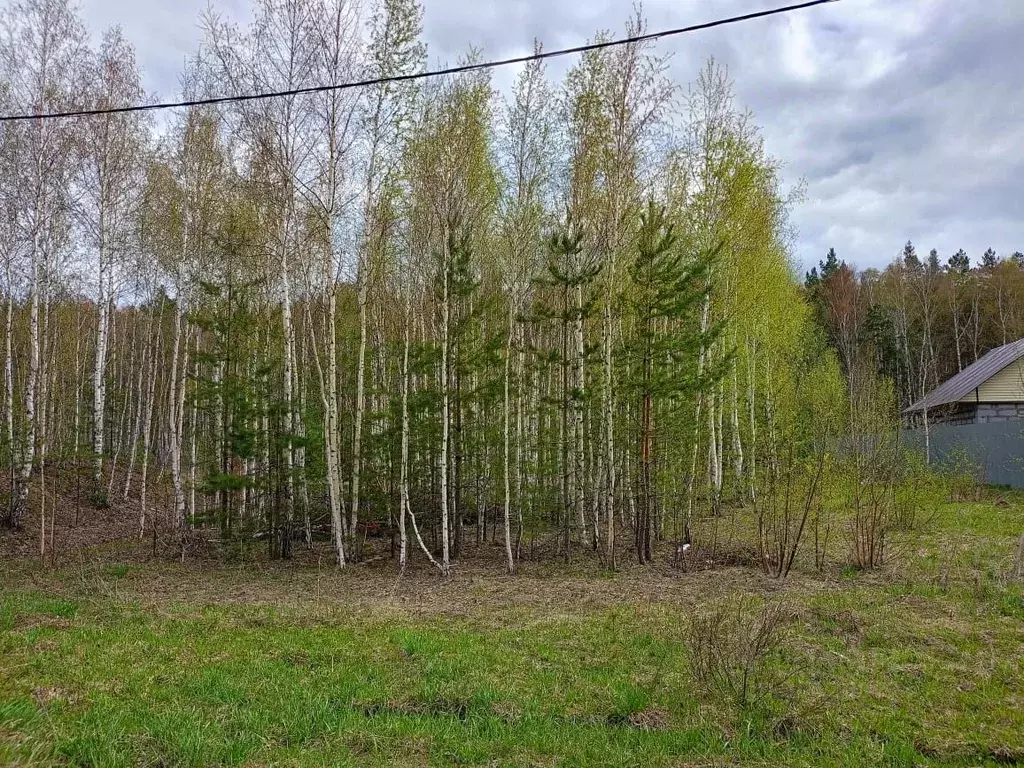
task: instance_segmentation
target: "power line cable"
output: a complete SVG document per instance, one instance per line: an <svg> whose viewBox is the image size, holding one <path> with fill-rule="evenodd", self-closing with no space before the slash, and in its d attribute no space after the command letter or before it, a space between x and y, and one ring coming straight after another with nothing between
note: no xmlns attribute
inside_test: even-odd
<svg viewBox="0 0 1024 768"><path fill-rule="evenodd" d="M271 92L225 96L183 101L39 114L23 114L0 116L0 122L67 118L149 111L257 100L319 93L470 72L582 53L623 45L658 40L669 37L792 12L840 1L836 0L809 0L800 3L729 17L707 22L627 38L603 41L574 47L499 60L462 65L437 70Z"/></svg>

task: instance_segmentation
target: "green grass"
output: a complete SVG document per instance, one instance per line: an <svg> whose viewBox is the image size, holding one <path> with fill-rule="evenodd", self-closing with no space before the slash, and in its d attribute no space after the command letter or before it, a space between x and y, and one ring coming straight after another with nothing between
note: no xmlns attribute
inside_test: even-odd
<svg viewBox="0 0 1024 768"><path fill-rule="evenodd" d="M55 574L10 569L0 598L0 765L148 766L497 765L521 766L842 765L995 765L1024 760L1024 591L1005 577L1024 518L1020 497L1009 509L985 503L940 506L922 530L902 534L892 564L883 573L796 574L783 586L741 568L693 575L629 569L611 579L594 569L566 579L543 570L510 579L493 570L462 573L446 583L424 572L395 585L394 574L153 564L104 563ZM752 707L742 708L696 685L687 660L687 615L741 593L788 602L796 616L767 669L784 683Z"/></svg>

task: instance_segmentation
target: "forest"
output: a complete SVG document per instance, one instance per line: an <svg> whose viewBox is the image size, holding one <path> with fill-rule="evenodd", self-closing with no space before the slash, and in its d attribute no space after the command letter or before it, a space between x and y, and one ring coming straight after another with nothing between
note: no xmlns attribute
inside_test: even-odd
<svg viewBox="0 0 1024 768"><path fill-rule="evenodd" d="M871 269L860 271L840 260L833 248L805 277L805 295L815 308L816 318L840 360L847 378L866 368L894 383L900 407L908 407L947 379L978 360L986 352L1024 337L1024 253L1016 251L1001 258L989 247L974 265L963 248L943 259L934 248L923 261L909 240L898 258L883 270Z"/></svg>
<svg viewBox="0 0 1024 768"><path fill-rule="evenodd" d="M5 452L11 469L9 523L17 528L26 512L33 475L89 464L86 495L94 507L137 493L141 503L137 531L186 540L189 530L216 528L224 536L265 536L275 557L328 531L337 564L360 559L361 540L384 529L395 536L400 569L415 550L446 573L467 542L501 534L508 570L538 533L566 560L577 547L649 561L655 539L687 537L694 507L757 494L757 470L789 416L796 380L806 374L842 391L829 355L814 352L812 320L791 273L787 194L750 118L734 104L727 73L711 62L688 90L666 78L666 59L640 43L585 55L555 84L538 61L525 66L508 96L496 95L485 72L431 81L186 109L160 126L139 112L8 124L4 134L6 323ZM203 17L204 41L182 76L183 95L275 91L306 84L417 73L427 64L418 5L389 0L368 12L346 2L261 3L247 31L212 13ZM44 0L13 6L5 47L7 112L135 104L144 97L132 47L115 28L92 49L70 4ZM153 484L167 478L173 492L166 509L152 503ZM637 15L626 22L626 36L646 29Z"/></svg>
<svg viewBox="0 0 1024 768"><path fill-rule="evenodd" d="M5 122L0 142L5 320L2 453L10 471L6 524L18 530L31 511L42 555L55 548L54 519L69 513L45 489L74 479L75 517L133 499L136 534L185 555L200 540L263 542L271 558L290 558L296 548L328 547L337 566L365 559L385 540L399 570L420 556L445 575L468 547L498 544L509 573L523 557L564 559L591 552L608 568L627 558L650 563L663 542L689 552L697 519L715 518L724 506L755 506L763 546L787 548L791 521L802 531L829 478L880 471L881 462L835 449L843 435L893 433L897 412L986 350L1022 334L1022 257L986 253L976 268L964 252L921 260L911 244L886 270L856 271L832 252L800 282L790 213L803 191L785 186L750 114L735 102L728 72L712 60L686 85L668 78L668 57L647 41L586 52L555 82L539 59L522 67L509 94L494 90L488 69L421 81L394 80L427 67L421 8L412 0L387 0L364 7L348 0L260 0L244 28L211 9L201 17L202 42L181 73L181 98L283 91L319 84L376 79L370 86L189 107L166 114L123 112ZM6 8L2 105L7 115L105 109L145 102L135 50L116 27L93 41L68 0L22 0ZM627 39L648 29L639 10L621 30ZM884 482L897 483L901 461L892 455ZM462 63L480 62L482 52L469 49Z"/></svg>
<svg viewBox="0 0 1024 768"><path fill-rule="evenodd" d="M209 4L175 93L148 94L133 44L117 27L96 35L73 0L5 0L0 19L0 276L4 338L0 414L0 765L32 767L383 766L993 766L1024 763L1024 493L987 484L974 466L933 462L928 448L910 448L900 412L990 350L1024 336L1024 255L919 252L911 242L860 266L842 260L849 243L810 255L793 222L809 191L774 155L716 59L677 81L668 41L634 40L650 30L638 6L582 55L524 61L503 81L476 47L454 63L434 61L418 0L252 0L244 22ZM205 102L171 109L123 110L162 101Z"/></svg>

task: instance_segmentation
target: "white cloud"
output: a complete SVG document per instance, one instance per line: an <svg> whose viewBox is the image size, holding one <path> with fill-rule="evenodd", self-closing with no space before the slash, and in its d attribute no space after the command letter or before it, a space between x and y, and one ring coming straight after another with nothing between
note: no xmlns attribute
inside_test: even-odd
<svg viewBox="0 0 1024 768"><path fill-rule="evenodd" d="M911 237L923 253L935 246L944 257L963 246L975 259L990 245L1005 254L1024 246L1024 1L968 2L961 0L844 0L784 18L765 19L663 41L659 49L673 53L672 74L683 83L692 79L705 59L712 55L730 68L740 103L752 107L769 151L782 160L787 181L806 180L806 197L793 214L800 231L796 257L810 267L833 245L842 257L866 267L885 265ZM425 0L425 31L432 61L455 61L471 44L481 47L488 58L527 52L536 36L550 49L578 44L600 30L620 32L631 6L608 0L586 3L563 0ZM178 71L201 37L198 20L207 0L84 0L83 15L93 32L118 22L137 47L148 89L166 97L176 93ZM770 7L770 0L647 0L644 9L653 31ZM241 22L249 18L247 0L216 0L215 9ZM496 72L495 85L506 88L516 73ZM570 62L555 59L550 72L558 76Z"/></svg>

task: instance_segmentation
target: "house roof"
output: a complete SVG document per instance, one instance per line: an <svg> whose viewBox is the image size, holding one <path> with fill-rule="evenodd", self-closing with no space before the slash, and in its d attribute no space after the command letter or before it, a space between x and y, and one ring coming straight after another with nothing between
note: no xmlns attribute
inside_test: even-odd
<svg viewBox="0 0 1024 768"><path fill-rule="evenodd" d="M1024 338L991 350L975 362L942 384L923 398L906 409L904 413L913 412L961 401L982 384L1005 368L1024 356Z"/></svg>

